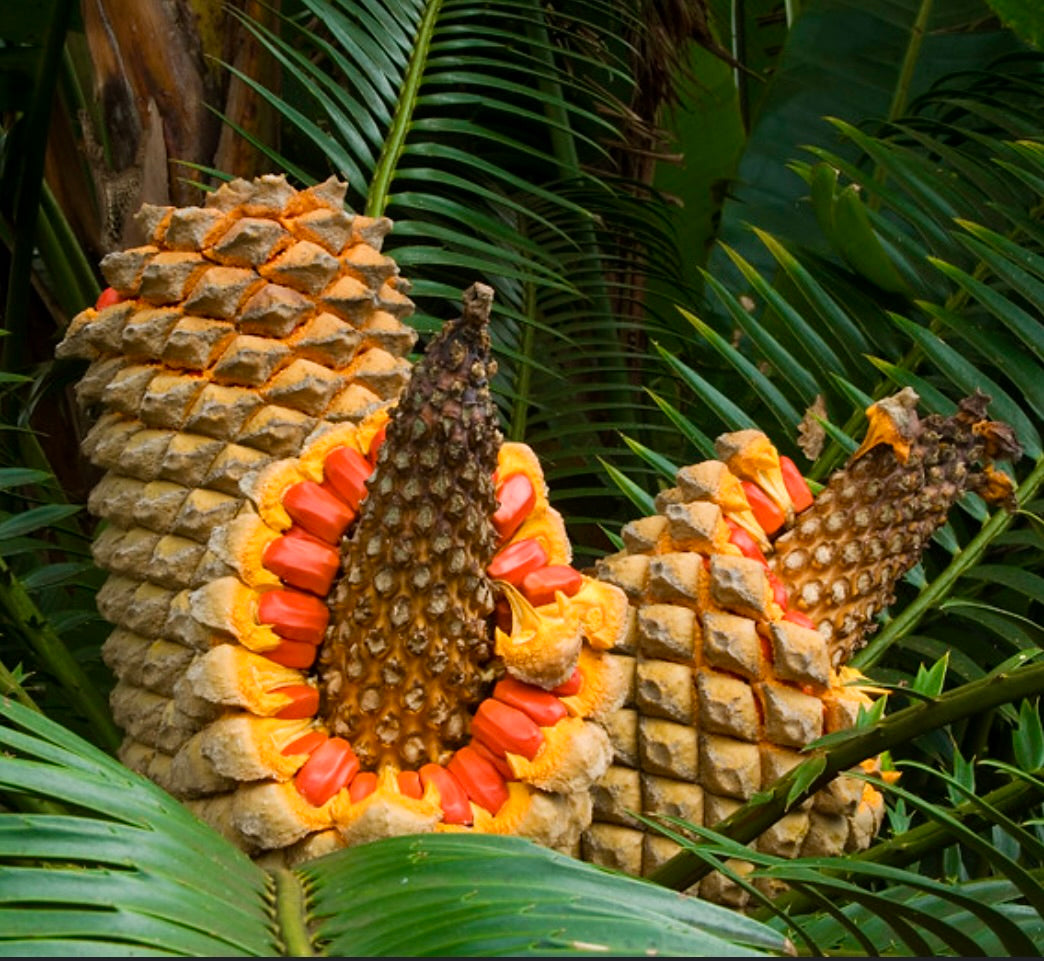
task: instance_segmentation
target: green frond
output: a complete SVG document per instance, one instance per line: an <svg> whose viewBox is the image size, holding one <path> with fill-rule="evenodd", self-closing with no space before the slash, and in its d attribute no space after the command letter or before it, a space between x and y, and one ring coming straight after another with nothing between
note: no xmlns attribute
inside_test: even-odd
<svg viewBox="0 0 1044 961"><path fill-rule="evenodd" d="M55 723L17 704L2 704L0 788L6 798L32 797L59 803L67 814L8 814L0 819L0 947L4 953L94 953L104 946L113 956L145 951L194 955L273 954L276 946L265 904L265 875L246 856L193 817L182 804Z"/></svg>
<svg viewBox="0 0 1044 961"><path fill-rule="evenodd" d="M600 454L626 455L618 433L641 437L663 417L642 391L654 367L645 344L662 323L646 294L652 277L673 278L683 273L665 202L643 185L622 181L613 167L611 146L623 136L618 107L632 80L628 39L643 30L642 20L620 5L588 0L552 14L531 0L511 0L481 5L436 0L406 4L349 0L329 3L307 0L304 17L284 17L278 31L238 14L283 71L282 93L243 78L281 116L295 166L269 147L270 163L312 182L333 173L349 180L349 204L371 215L387 215L396 223L386 247L410 282L418 311L412 321L423 335L457 312L460 291L479 279L496 289L492 335L500 369L494 382L507 436L530 443L543 458L549 481L559 500L580 496L567 478L579 461L589 476L581 488L603 483L602 497L614 496L597 463Z"/></svg>
<svg viewBox="0 0 1044 961"><path fill-rule="evenodd" d="M957 801L948 806L924 802L916 792L873 778L874 787L921 813L922 821L878 842L865 852L834 857L786 859L751 850L732 838L726 824L710 830L670 817L649 824L677 842L708 869L722 869L738 860L753 864L753 872L736 878L754 893L758 884L783 885L786 890L769 903L761 896L755 915L811 947L815 953L870 954L919 952L929 955L953 953L977 956L1037 954L1044 940L1044 917L1040 903L1044 888L1040 841L1033 832L1033 813L1044 799L1044 783L1027 771L1013 770L1008 782L981 798L954 778L922 765L929 777L941 777L957 789ZM923 868L931 858L950 851L961 841L982 854L990 870L973 881L931 877ZM1014 857L1001 850L1010 846Z"/></svg>
<svg viewBox="0 0 1044 961"><path fill-rule="evenodd" d="M0 953L7 955L80 956L174 955L202 957L255 956L497 956L669 954L683 956L759 956L786 952L785 938L765 925L635 879L603 871L521 839L447 834L395 838L341 851L294 870L267 872L159 788L32 709L0 701L0 792L5 799L58 804L57 813L6 813L0 820Z"/></svg>
<svg viewBox="0 0 1044 961"><path fill-rule="evenodd" d="M601 870L519 839L493 836L464 837L447 834L423 837L404 837L355 848L312 863L299 870L312 896L314 916L326 953L343 956L393 955L410 956L588 955L683 954L699 957L776 953L784 950L784 941L762 924L755 925L733 912L700 901L676 896L643 882ZM354 910L344 911L347 894Z"/></svg>

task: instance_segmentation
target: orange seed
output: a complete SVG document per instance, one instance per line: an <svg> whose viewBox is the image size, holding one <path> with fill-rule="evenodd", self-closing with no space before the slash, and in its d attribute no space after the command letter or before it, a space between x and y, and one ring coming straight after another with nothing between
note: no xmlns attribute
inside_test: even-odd
<svg viewBox="0 0 1044 961"><path fill-rule="evenodd" d="M547 565L548 559L546 552L539 542L532 538L527 538L511 544L497 554L487 568L487 573L493 580L503 580L519 588L527 574Z"/></svg>

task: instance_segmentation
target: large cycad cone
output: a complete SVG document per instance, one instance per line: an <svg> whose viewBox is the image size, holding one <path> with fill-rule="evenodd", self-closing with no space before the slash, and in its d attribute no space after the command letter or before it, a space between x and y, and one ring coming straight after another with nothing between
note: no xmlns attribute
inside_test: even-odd
<svg viewBox="0 0 1044 961"><path fill-rule="evenodd" d="M602 864L647 875L679 850L674 842L640 825L633 813L665 814L711 828L803 760L802 749L820 736L850 727L871 700L846 662L874 628L873 616L892 601L895 582L914 564L958 497L970 489L997 503L1011 500L1011 482L991 465L993 459L1018 457L1018 448L1007 426L986 420L984 397L966 399L953 417L917 418L913 391L905 391L870 408L867 440L814 500L794 466L758 431L739 431L717 439L718 458L679 470L676 486L659 494L656 514L633 522L623 529L624 549L598 563L598 576L626 591L634 614L634 629L615 655L629 662L633 679L627 703L609 719L615 762L594 789L594 824L584 835L583 856ZM830 856L867 847L880 825L884 807L879 791L845 774L784 817L754 842L759 850L777 856ZM700 883L700 894L738 906L747 903L744 890L715 872Z"/></svg>
<svg viewBox="0 0 1044 961"><path fill-rule="evenodd" d="M388 224L344 212L344 187L332 182L297 193L281 177L223 186L202 208L144 210L151 244L106 258L107 304L76 317L58 353L90 360L78 397L98 418L83 447L104 473L89 506L105 522L95 542L95 560L111 573L98 598L102 614L116 625L102 652L118 678L111 704L127 736L120 755L128 765L156 780L253 855L282 863L384 835L427 830L470 830L519 834L572 851L590 818L589 786L610 764L609 738L595 719L618 707L624 691L612 659L601 653L623 635L626 607L623 594L570 568L570 547L531 450L501 441L487 382L493 371L487 326L492 291L478 285L466 294L464 315L446 327L414 370L404 356L416 337L399 319L410 308L392 262L376 250Z"/></svg>

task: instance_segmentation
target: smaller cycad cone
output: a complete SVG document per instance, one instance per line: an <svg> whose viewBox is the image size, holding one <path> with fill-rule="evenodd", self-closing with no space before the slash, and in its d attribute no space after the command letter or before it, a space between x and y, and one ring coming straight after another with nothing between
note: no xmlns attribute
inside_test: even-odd
<svg viewBox="0 0 1044 961"><path fill-rule="evenodd" d="M335 624L320 655L325 717L333 732L350 738L363 765L397 764L408 767L445 760L466 738L469 713L493 678L492 646L486 620L493 610L493 593L485 571L497 546L490 518L496 507L493 480L501 438L488 384L495 371L487 327L493 291L478 283L465 292L463 316L447 324L429 346L393 413L356 529L344 552L343 576L331 604Z"/></svg>
<svg viewBox="0 0 1044 961"><path fill-rule="evenodd" d="M1012 484L991 462L1018 457L1019 449L1008 426L985 419L986 398L979 394L962 402L954 416L917 418L915 393L906 390L870 408L867 439L815 499L793 462L781 457L762 432L750 429L720 436L715 443L718 458L679 469L675 486L659 493L653 513L622 528L623 550L598 561L598 576L624 590L634 611L634 628L614 653L632 664L633 679L627 701L606 720L614 750L613 764L593 788L594 821L583 837L584 858L637 874L651 874L680 849L674 841L646 828L634 814L675 816L696 825L715 826L806 758L805 748L820 737L853 726L871 699L846 661L874 627L873 616L890 601L896 580L917 562L930 537L965 490L974 490L993 502L1011 502ZM786 815L753 842L758 851L778 857L835 856L867 848L881 824L885 800L875 788L846 772ZM742 908L748 901L746 889L715 872L699 882L700 896ZM729 868L743 875L751 863L733 859ZM779 893L774 881L755 882L768 895Z"/></svg>
<svg viewBox="0 0 1044 961"><path fill-rule="evenodd" d="M988 399L981 392L963 400L953 416L931 415L921 420L916 413L917 394L908 389L869 408L868 436L843 470L837 471L796 526L775 541L774 567L790 590L793 606L807 614L830 641L834 664L845 663L866 641L875 628L874 617L894 600L894 585L919 559L933 533L945 522L950 508L970 489L991 503L1012 504L1012 483L992 466L993 459L1016 460L1022 453L1009 426L985 418Z"/></svg>

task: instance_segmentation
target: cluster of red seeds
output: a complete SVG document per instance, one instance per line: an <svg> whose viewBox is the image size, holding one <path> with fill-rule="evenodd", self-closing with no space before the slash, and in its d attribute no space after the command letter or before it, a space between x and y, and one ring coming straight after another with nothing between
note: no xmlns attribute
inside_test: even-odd
<svg viewBox="0 0 1044 961"><path fill-rule="evenodd" d="M524 538L510 544L499 551L486 570L490 578L507 582L521 591L534 607L553 602L557 591L572 597L582 586L582 575L569 565L551 564L544 548L536 538ZM518 472L498 483L496 491L499 505L491 520L502 544L509 540L535 506L536 493L530 478Z"/></svg>
<svg viewBox="0 0 1044 961"><path fill-rule="evenodd" d="M270 626L282 641L265 655L283 666L306 669L313 665L328 625L330 612L325 602L340 566L339 542L358 512L384 436L383 428L373 439L367 456L347 447L335 448L324 460L323 482L301 481L286 489L281 502L294 525L266 547L261 561L265 568L279 576L287 587L262 593L257 607L257 622ZM509 677L499 681L473 717L470 743L457 751L446 767L432 763L396 774L400 793L419 800L430 782L437 787L445 823L470 824L472 820L471 800L495 815L508 798L507 782L515 778L505 755L510 752L532 760L545 740L541 728L552 726L569 714L561 698L580 692L582 676L578 668L567 681L550 692ZM569 565L550 565L543 546L533 537L506 544L533 509L537 496L530 478L518 472L497 483L498 509L491 520L503 546L488 567L488 576L515 585L535 607L551 602L559 590L570 597L582 587L582 575ZM346 786L353 804L374 792L379 781L376 772L360 770L360 763L348 740L313 730L284 747L283 754L309 756L293 779L298 792L310 803L320 807ZM313 718L319 709L319 690L311 684L297 684L275 689L290 700L275 716L282 719Z"/></svg>

